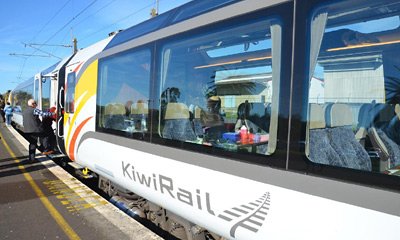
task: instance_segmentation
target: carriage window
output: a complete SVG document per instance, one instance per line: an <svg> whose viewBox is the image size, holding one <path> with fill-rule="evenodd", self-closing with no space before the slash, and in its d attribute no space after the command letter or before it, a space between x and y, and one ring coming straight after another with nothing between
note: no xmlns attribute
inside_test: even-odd
<svg viewBox="0 0 400 240"><path fill-rule="evenodd" d="M66 108L65 108L67 113L74 113L74 100L76 83L76 79L75 72L73 72L67 75L66 95Z"/></svg>
<svg viewBox="0 0 400 240"><path fill-rule="evenodd" d="M310 38L310 78L308 124L308 138L307 153L311 161L322 164L365 171L371 171L386 174L400 175L400 107L400 36L400 3L396 1L371 1L367 0L355 5L350 1L345 1L318 9L312 16Z"/></svg>
<svg viewBox="0 0 400 240"><path fill-rule="evenodd" d="M35 77L34 86L34 100L38 102L39 104L39 79Z"/></svg>
<svg viewBox="0 0 400 240"><path fill-rule="evenodd" d="M134 137L139 137L148 131L148 109L150 86L150 63L151 56L150 51L146 50L138 51L128 52L108 57L100 61L99 66L99 72L98 97L97 102L99 111L98 120L98 127L118 133L123 134L128 134Z"/></svg>
<svg viewBox="0 0 400 240"><path fill-rule="evenodd" d="M160 79L160 113L159 134L163 138L220 148L228 151L264 154L270 154L274 152L276 143L279 79L280 68L281 28L277 20L255 22L248 25L231 27L211 34L200 35L168 44L162 49L162 55Z"/></svg>
<svg viewBox="0 0 400 240"><path fill-rule="evenodd" d="M50 109L50 100L51 88L51 81L50 77L42 77L42 109L45 110Z"/></svg>
<svg viewBox="0 0 400 240"><path fill-rule="evenodd" d="M17 91L13 92L12 97L13 112L21 112L25 110L28 106L27 105L28 100L34 98L34 85L33 78L31 78L29 84L21 87L19 85Z"/></svg>

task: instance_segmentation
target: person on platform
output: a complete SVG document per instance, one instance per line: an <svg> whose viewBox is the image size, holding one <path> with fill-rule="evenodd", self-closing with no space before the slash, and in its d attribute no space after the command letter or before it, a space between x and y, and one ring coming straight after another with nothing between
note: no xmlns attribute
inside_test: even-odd
<svg viewBox="0 0 400 240"><path fill-rule="evenodd" d="M55 120L56 122L56 115L53 114L51 117L44 117L42 120L43 133L42 142L45 148L44 153L46 154L50 154L54 152L54 150L56 142L56 138L52 125ZM51 107L48 111L52 113L56 113L56 107Z"/></svg>
<svg viewBox="0 0 400 240"><path fill-rule="evenodd" d="M0 96L0 114L3 120L3 122L6 122L4 110L5 104L4 100L1 98L1 94Z"/></svg>
<svg viewBox="0 0 400 240"><path fill-rule="evenodd" d="M29 159L32 163L35 159L35 153L37 146L37 142L38 138L43 139L45 136L45 134L42 123L38 116L40 116L44 118L48 117L52 117L55 113L40 110L40 109L36 108L37 105L35 99L28 99L28 106L23 112L23 121L24 131L29 142ZM48 150L49 145L45 140L42 144L42 148L44 149L43 154L48 154L49 148Z"/></svg>
<svg viewBox="0 0 400 240"><path fill-rule="evenodd" d="M5 106L3 111L4 111L6 123L6 126L11 126L11 118L13 115L13 109L10 103L8 101Z"/></svg>

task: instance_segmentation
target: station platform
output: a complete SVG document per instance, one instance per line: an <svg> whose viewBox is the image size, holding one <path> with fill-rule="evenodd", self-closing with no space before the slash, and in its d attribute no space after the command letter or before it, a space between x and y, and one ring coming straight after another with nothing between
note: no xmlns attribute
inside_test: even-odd
<svg viewBox="0 0 400 240"><path fill-rule="evenodd" d="M30 163L28 159L28 143L14 128L5 126L4 122L0 118L0 239L136 239L157 240L162 238L148 229L104 199L45 156L38 153L36 162Z"/></svg>

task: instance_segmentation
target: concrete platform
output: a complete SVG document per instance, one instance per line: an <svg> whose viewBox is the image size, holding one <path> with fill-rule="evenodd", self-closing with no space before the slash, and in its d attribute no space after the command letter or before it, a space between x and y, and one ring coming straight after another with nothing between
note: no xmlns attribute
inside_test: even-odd
<svg viewBox="0 0 400 240"><path fill-rule="evenodd" d="M37 154L38 161L33 163L28 162L28 142L12 128L7 126L0 119L0 226L0 239L147 239L163 239L158 236L105 200L50 160L45 156Z"/></svg>

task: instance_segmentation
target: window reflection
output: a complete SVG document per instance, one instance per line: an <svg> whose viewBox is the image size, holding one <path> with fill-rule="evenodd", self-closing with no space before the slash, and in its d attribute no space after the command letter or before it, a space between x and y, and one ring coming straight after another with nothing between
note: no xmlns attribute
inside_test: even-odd
<svg viewBox="0 0 400 240"><path fill-rule="evenodd" d="M166 45L162 51L160 96L161 97L159 134L164 138L216 147L231 151L252 152L262 154L270 154L274 149L268 150L269 145L273 146L269 140L270 134L271 106L273 99L273 77L278 84L279 76L272 74L272 41L280 42L280 32L276 30L278 25L268 21L263 21L244 26L226 29L214 34L205 35L183 40ZM279 48L277 43L275 67L279 70Z"/></svg>
<svg viewBox="0 0 400 240"><path fill-rule="evenodd" d="M400 124L399 116L400 92L400 38L399 23L400 3L393 1L380 1L379 6L373 1L363 1L355 7L348 0L343 2L323 7L314 13L311 24L309 109L309 144L307 149L310 159L315 162L330 165L361 170L393 174L400 165L400 152L398 132Z"/></svg>
<svg viewBox="0 0 400 240"><path fill-rule="evenodd" d="M131 134L148 132L149 99L150 85L150 51L144 50L142 51L129 52L106 58L100 62L99 67L100 76L98 101L100 112L98 126L105 129L120 131Z"/></svg>

